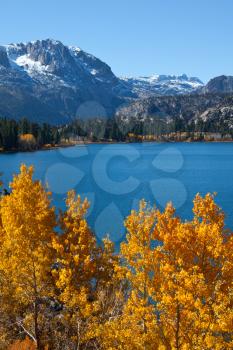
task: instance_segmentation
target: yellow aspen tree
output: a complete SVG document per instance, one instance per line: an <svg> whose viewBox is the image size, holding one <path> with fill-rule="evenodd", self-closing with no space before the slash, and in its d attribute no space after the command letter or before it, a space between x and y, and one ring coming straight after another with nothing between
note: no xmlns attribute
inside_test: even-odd
<svg viewBox="0 0 233 350"><path fill-rule="evenodd" d="M229 248L230 237L226 233L224 229L224 214L215 203L212 195L208 194L203 198L198 194L194 200L194 217L192 221L182 223L180 219L174 217L174 210L170 204L163 213L157 213L157 224L155 230L155 239L164 243L154 250L154 293L153 298L157 305L158 325L163 335L161 339L165 345L172 349L230 349L232 345L232 334L228 323L223 321L224 314L228 314L229 320L232 325L232 278L224 275L224 271L229 269L229 263L232 263L232 257L226 256L226 252Z"/></svg>
<svg viewBox="0 0 233 350"><path fill-rule="evenodd" d="M61 213L60 220L61 234L54 237L53 246L57 253L57 261L54 269L53 274L58 291L58 298L63 306L62 314L63 316L63 332L67 331L70 336L69 343L69 349L100 348L99 337L100 327L116 310L117 306L114 302L113 297L114 282L113 278L115 265L119 259L114 253L114 247L112 242L108 238L104 239L102 247L97 245L95 237L89 227L86 220L85 215L89 205L87 200L82 201L80 196L76 196L75 191L68 192L66 203L67 207L65 212ZM62 332L58 337L62 337Z"/></svg>
<svg viewBox="0 0 233 350"><path fill-rule="evenodd" d="M104 349L154 349L157 343L156 324L156 318L154 314L154 306L151 304L150 299L152 285L153 251L153 247L154 241L153 237L156 220L156 210L146 208L146 204L143 200L140 205L139 213L132 211L131 215L127 218L125 224L127 231L126 242L121 244L121 256L122 264L120 267L116 266L116 278L119 280L126 279L128 286L128 297L121 314L116 316L108 322L107 322L103 331L102 338Z"/></svg>
<svg viewBox="0 0 233 350"><path fill-rule="evenodd" d="M56 268L53 269L53 274L59 293L58 297L63 306L64 326L69 329L70 339L70 349L80 349L83 343L87 342L86 336L90 318L91 318L93 311L94 292L97 274L97 259L98 251L95 238L88 225L85 216L89 204L87 200L81 201L80 196L76 197L75 192L72 191L68 193L66 203L67 209L60 217L61 234L54 237L53 246L57 253L57 257Z"/></svg>
<svg viewBox="0 0 233 350"><path fill-rule="evenodd" d="M0 254L1 296L4 301L4 306L13 317L14 328L19 328L21 332L25 332L36 344L38 350L42 349L43 326L45 321L44 311L49 300L53 293L51 270L53 259L52 238L54 234L54 228L56 224L54 210L51 206L50 195L43 187L40 181L33 181L33 167L28 167L21 165L20 174L14 176L13 182L10 185L11 193L1 198L0 203L0 214L1 220L0 235Z"/></svg>
<svg viewBox="0 0 233 350"><path fill-rule="evenodd" d="M129 286L129 294L121 315L106 323L103 342L104 349L177 349L184 350L193 349L197 350L210 349L231 349L233 344L232 339L233 320L232 279L232 268L233 264L232 253L232 234L224 230L224 214L214 201L214 197L209 194L203 198L198 194L194 200L194 216L192 220L184 222L175 215L175 209L169 203L163 213L158 210L148 211L143 202L138 213L133 211L126 221L127 235L126 242L121 245L121 252L124 265L117 270L120 277L127 279Z"/></svg>

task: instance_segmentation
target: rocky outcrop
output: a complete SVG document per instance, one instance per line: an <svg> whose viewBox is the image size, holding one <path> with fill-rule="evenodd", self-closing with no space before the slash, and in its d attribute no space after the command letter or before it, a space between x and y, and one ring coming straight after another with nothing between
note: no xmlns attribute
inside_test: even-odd
<svg viewBox="0 0 233 350"><path fill-rule="evenodd" d="M214 78L210 80L202 90L205 93L232 93L233 91L233 76L227 76L223 75Z"/></svg>

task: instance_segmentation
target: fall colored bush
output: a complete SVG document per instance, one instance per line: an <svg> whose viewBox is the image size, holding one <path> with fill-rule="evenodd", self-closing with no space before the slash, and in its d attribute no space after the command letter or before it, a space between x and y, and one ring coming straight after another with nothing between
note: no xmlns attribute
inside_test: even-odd
<svg viewBox="0 0 233 350"><path fill-rule="evenodd" d="M36 149L37 145L37 143L34 135L32 134L23 134L19 135L19 141L18 139L19 147L23 150L31 150Z"/></svg>
<svg viewBox="0 0 233 350"><path fill-rule="evenodd" d="M36 346L34 342L27 337L26 336L25 340L18 340L13 343L8 349L11 350L36 350Z"/></svg>
<svg viewBox="0 0 233 350"><path fill-rule="evenodd" d="M233 234L225 228L224 214L215 202L214 196L208 194L203 197L198 194L194 199L193 218L184 222L176 213L171 203L162 211L142 201L138 211L132 211L125 221L126 239L121 245L119 253L115 253L113 243L107 238L99 245L85 218L89 203L78 196L72 191L67 194L66 209L58 215L51 202L51 195L40 181L33 180L33 168L22 165L20 174L15 176L10 186L11 193L0 197L0 349L43 350L91 350L95 349L108 350L205 350L227 350L233 347Z"/></svg>

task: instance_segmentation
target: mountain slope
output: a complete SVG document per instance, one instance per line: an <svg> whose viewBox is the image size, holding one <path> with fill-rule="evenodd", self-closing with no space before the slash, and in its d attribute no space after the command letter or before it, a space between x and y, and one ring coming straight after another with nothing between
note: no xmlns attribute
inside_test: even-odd
<svg viewBox="0 0 233 350"><path fill-rule="evenodd" d="M233 128L233 95L213 94L191 94L189 95L168 96L152 97L139 100L132 103L128 106L120 108L117 112L116 116L127 123L131 119L144 121L148 118L157 118L164 122L168 123L177 118L183 120L186 124L200 120L210 123L214 121L226 123L229 128Z"/></svg>

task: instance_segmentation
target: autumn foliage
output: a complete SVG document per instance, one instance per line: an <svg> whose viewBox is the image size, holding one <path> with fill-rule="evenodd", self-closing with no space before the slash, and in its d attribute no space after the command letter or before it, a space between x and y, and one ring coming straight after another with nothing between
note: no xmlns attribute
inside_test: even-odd
<svg viewBox="0 0 233 350"><path fill-rule="evenodd" d="M23 150L31 150L36 149L37 145L37 142L35 136L32 134L21 134L20 136L19 134L18 144L19 142L19 147Z"/></svg>
<svg viewBox="0 0 233 350"><path fill-rule="evenodd" d="M51 202L51 194L40 182L33 179L33 168L22 165L20 174L13 177L10 194L0 197L0 349L19 350L49 349L60 350L116 350L177 350L225 350L233 348L233 234L224 227L224 214L214 201L214 197L208 193L204 198L197 194L194 200L192 221L183 221L176 214L172 204L168 204L164 211L150 207L143 200L138 211L132 211L125 221L126 239L121 245L119 253L114 252L113 243L107 238L98 243L85 218L89 205L88 200L83 200L72 191L67 194L66 209L58 214Z"/></svg>
<svg viewBox="0 0 233 350"><path fill-rule="evenodd" d="M35 342L34 342L27 337L25 339L21 341L22 340L16 340L9 348L9 350L36 350L36 346Z"/></svg>

